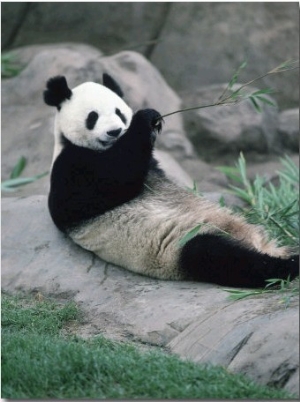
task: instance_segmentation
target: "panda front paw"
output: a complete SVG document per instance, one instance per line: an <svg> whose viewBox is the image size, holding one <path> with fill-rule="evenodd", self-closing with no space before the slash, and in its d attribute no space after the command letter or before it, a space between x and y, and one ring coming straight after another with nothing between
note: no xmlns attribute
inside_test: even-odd
<svg viewBox="0 0 300 402"><path fill-rule="evenodd" d="M144 110L139 110L134 116L135 123L138 125L140 129L146 130L150 132L151 136L155 139L157 134L161 133L163 120L160 114L160 113L153 109L142 109Z"/></svg>

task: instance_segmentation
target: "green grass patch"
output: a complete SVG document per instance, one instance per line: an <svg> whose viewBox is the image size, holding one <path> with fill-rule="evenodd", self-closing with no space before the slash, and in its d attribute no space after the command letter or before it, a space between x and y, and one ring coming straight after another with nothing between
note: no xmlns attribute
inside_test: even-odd
<svg viewBox="0 0 300 402"><path fill-rule="evenodd" d="M71 321L78 319L79 315L77 308L73 303L59 304L47 301L39 301L27 298L14 297L4 294L2 298L2 398L13 399L51 398L60 399L90 398L101 399L143 399L148 398L159 399L289 399L293 396L283 391L257 385L241 376L231 375L224 368L198 365L161 352L141 352L132 345L113 342L100 336L87 340L74 336L62 335L61 331Z"/></svg>

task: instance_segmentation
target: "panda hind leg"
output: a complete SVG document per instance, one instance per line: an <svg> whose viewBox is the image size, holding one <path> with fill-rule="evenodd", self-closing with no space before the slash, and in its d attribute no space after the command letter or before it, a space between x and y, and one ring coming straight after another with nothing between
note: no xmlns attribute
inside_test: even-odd
<svg viewBox="0 0 300 402"><path fill-rule="evenodd" d="M261 253L253 249L249 249L239 242L231 238L214 234L204 234L196 236L182 247L179 262L181 272L185 280L190 280L215 283L224 286L255 288L258 287L264 287L267 279L274 278L287 279L289 276L291 280L299 275L299 255L292 256L286 259L276 257Z"/></svg>

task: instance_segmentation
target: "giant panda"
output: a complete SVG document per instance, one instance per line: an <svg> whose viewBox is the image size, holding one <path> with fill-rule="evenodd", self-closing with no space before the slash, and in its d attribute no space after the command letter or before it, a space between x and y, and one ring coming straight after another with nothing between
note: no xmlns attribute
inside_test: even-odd
<svg viewBox="0 0 300 402"><path fill-rule="evenodd" d="M77 244L109 262L146 276L167 280L183 280L207 282L230 287L264 287L268 278L295 278L298 274L299 255L291 255L289 248L277 247L274 240L270 241L262 228L247 223L243 217L234 214L229 210L198 196L169 180L153 155L154 143L162 128L161 114L152 109L139 110L135 114L123 99L123 93L117 82L109 74L103 74L103 84L86 82L71 90L64 76L57 76L48 80L44 94L44 100L46 104L57 108L54 132L54 153L52 163L48 207L54 224ZM200 232L181 247L180 239L198 224Z"/></svg>

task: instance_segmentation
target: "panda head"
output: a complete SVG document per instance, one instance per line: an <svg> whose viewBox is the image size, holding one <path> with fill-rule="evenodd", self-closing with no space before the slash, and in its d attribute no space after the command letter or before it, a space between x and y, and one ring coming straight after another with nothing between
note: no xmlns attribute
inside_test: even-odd
<svg viewBox="0 0 300 402"><path fill-rule="evenodd" d="M82 84L71 90L68 86L65 76L58 76L50 79L47 83L47 88L44 92L44 100L46 104L57 108L57 113L55 123L55 135L56 139L61 137L62 135L75 145L88 148L99 151L104 151L111 147L126 131L130 125L133 113L127 104L122 100L123 94L118 84L107 74L103 74L103 85L92 82L87 82Z"/></svg>

